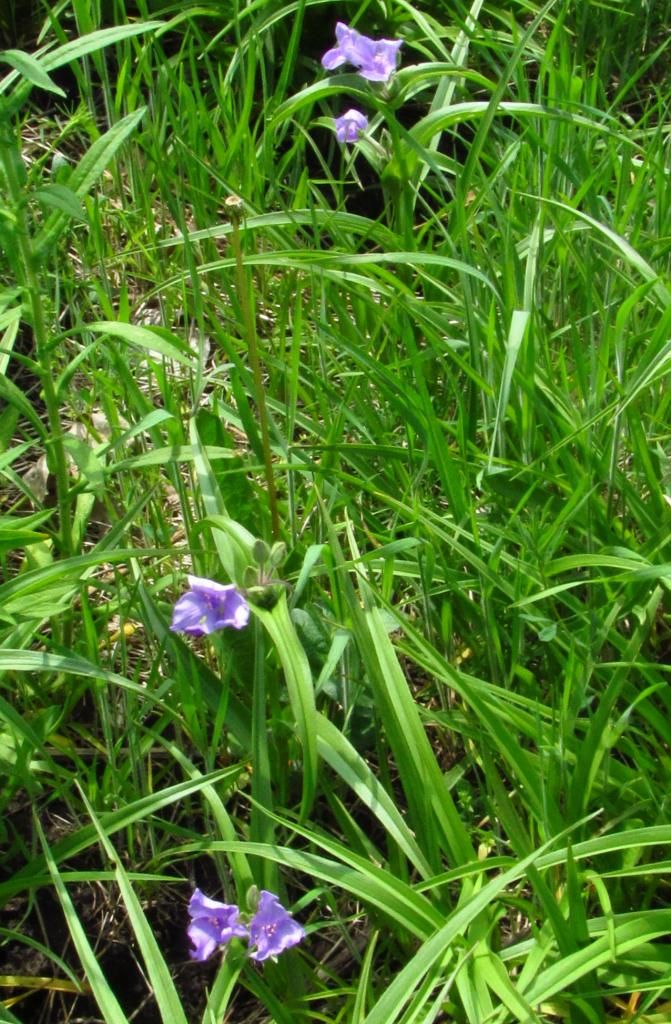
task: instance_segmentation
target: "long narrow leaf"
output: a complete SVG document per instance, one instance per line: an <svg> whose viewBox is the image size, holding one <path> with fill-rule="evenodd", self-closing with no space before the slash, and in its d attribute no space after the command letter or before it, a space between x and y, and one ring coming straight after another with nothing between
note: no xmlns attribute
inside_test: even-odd
<svg viewBox="0 0 671 1024"><path fill-rule="evenodd" d="M297 732L303 750L303 785L301 805L301 819L305 820L312 806L316 794L318 753L317 744L318 727L314 696L314 685L308 660L290 617L285 592L282 593L271 611L254 606L254 613L260 620L274 643L283 668Z"/></svg>
<svg viewBox="0 0 671 1024"><path fill-rule="evenodd" d="M164 1024L187 1024L187 1020L167 965L138 898L117 853L112 845L106 832L90 804L82 794L86 806L102 847L114 866L113 870L126 908L131 926L144 960L155 999Z"/></svg>
<svg viewBox="0 0 671 1024"><path fill-rule="evenodd" d="M99 965L98 959L87 937L66 887L61 878L56 864L39 822L35 823L42 847L47 867L63 910L72 939L88 980L106 1024L129 1024L126 1017Z"/></svg>

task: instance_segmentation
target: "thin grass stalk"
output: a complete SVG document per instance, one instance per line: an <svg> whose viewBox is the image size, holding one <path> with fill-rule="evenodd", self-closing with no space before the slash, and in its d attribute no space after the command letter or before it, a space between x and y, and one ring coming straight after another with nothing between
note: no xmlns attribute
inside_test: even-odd
<svg viewBox="0 0 671 1024"><path fill-rule="evenodd" d="M271 773L270 754L268 746L268 726L266 714L266 676L265 635L258 620L252 623L254 630L254 686L252 706L252 743L253 747L252 796L254 800L250 815L250 835L253 841L274 842L274 827L271 819L263 812L267 809L273 811L273 794L271 782ZM277 871L275 867L262 860L256 873L258 883L264 888L275 891L277 884Z"/></svg>
<svg viewBox="0 0 671 1024"><path fill-rule="evenodd" d="M247 279L243 263L241 241L239 228L243 204L239 198L232 196L226 202L232 225L231 242L235 258L236 282L241 310L244 336L247 343L254 384L255 397L258 413L266 483L271 516L271 529L273 541L280 538L280 524L277 493L272 463L272 456L263 378L258 350L255 325L250 306Z"/></svg>
<svg viewBox="0 0 671 1024"><path fill-rule="evenodd" d="M48 332L37 272L38 260L33 246L26 213L26 198L22 179L24 175L21 156L16 137L0 111L0 161L4 174L8 197L14 218L13 236L18 250L18 257L15 262L15 272L22 291L28 300L31 324L33 331L37 369L41 381L51 437L52 466L56 482L59 516L59 545L62 553L66 558L74 552L70 508L71 503L67 459L64 445L58 398L55 386L55 373L49 347Z"/></svg>

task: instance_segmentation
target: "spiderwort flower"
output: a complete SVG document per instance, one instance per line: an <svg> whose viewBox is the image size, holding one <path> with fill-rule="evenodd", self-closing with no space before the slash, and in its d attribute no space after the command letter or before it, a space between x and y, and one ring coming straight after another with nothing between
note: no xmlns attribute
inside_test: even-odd
<svg viewBox="0 0 671 1024"><path fill-rule="evenodd" d="M240 912L238 906L225 904L211 899L196 888L189 903L188 912L191 918L187 933L193 948L190 952L192 958L201 961L207 960L217 948L228 943L233 937L248 938L250 947L256 947L255 951L249 953L250 958L258 962L277 956L285 950L299 943L305 936L305 931L282 906L276 895L264 890L260 892L256 911L247 927L240 919Z"/></svg>
<svg viewBox="0 0 671 1024"><path fill-rule="evenodd" d="M249 934L250 945L256 947L255 952L250 952L250 958L259 962L278 955L285 950L299 943L305 937L305 931L280 904L277 896L263 889L260 893L257 910L250 923Z"/></svg>
<svg viewBox="0 0 671 1024"><path fill-rule="evenodd" d="M350 109L346 113L335 119L335 126L336 136L339 142L344 143L353 143L357 141L361 133L367 129L368 125L368 117L355 109Z"/></svg>
<svg viewBox="0 0 671 1024"><path fill-rule="evenodd" d="M396 69L398 52L402 44L402 41L384 39L375 41L361 36L359 51L362 62L358 69L358 73L367 80L387 83Z"/></svg>
<svg viewBox="0 0 671 1024"><path fill-rule="evenodd" d="M197 636L210 633L220 628L229 627L241 630L248 624L250 611L248 603L234 585L223 585L208 579L189 575L188 580L190 589L178 599L173 610L171 630Z"/></svg>
<svg viewBox="0 0 671 1024"><path fill-rule="evenodd" d="M191 920L187 933L193 948L189 953L193 960L206 961L218 947L227 943L234 937L248 937L248 930L239 919L239 910L237 906L225 904L209 898L196 888L189 903L188 910Z"/></svg>
<svg viewBox="0 0 671 1024"><path fill-rule="evenodd" d="M398 52L403 42L399 40L374 40L339 22L336 26L337 45L324 54L321 63L326 70L332 70L347 62L354 65L360 75L370 81L388 82L396 68Z"/></svg>

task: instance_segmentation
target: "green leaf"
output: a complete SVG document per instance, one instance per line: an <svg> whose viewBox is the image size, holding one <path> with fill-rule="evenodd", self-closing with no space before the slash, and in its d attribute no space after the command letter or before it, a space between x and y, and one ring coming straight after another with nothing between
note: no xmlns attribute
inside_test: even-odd
<svg viewBox="0 0 671 1024"><path fill-rule="evenodd" d="M600 967L612 963L612 947L614 942L618 957L622 959L655 938L671 936L671 912L667 910L648 910L618 924L613 932L609 931L586 947L552 965L542 972L524 993L525 999L533 1005L546 1001L556 994L565 991L575 983Z"/></svg>
<svg viewBox="0 0 671 1024"><path fill-rule="evenodd" d="M1 1003L0 1004L0 1024L21 1024L21 1021L17 1017L12 1014L10 1010Z"/></svg>
<svg viewBox="0 0 671 1024"><path fill-rule="evenodd" d="M111 45L144 33L155 31L163 26L163 22L155 20L111 27L94 31L71 41L41 56L40 60L43 68L50 70L62 66L82 57Z"/></svg>
<svg viewBox="0 0 671 1024"><path fill-rule="evenodd" d="M410 995L430 969L443 957L457 938L465 933L468 927L482 911L486 909L508 885L524 875L525 871L549 847L547 845L525 858L508 870L496 876L457 908L449 917L445 924L432 935L396 975L365 1020L365 1024L393 1024L397 1019ZM537 1001L527 995L527 1001L533 1006Z"/></svg>
<svg viewBox="0 0 671 1024"><path fill-rule="evenodd" d="M0 52L0 60L4 61L18 71L21 76L37 87L65 98L66 94L63 89L55 84L48 75L40 61L24 51L16 49L11 49Z"/></svg>
<svg viewBox="0 0 671 1024"><path fill-rule="evenodd" d="M18 388L8 376L0 375L0 398L18 410L34 427L42 441L46 440L47 432L39 414L20 388Z"/></svg>
<svg viewBox="0 0 671 1024"><path fill-rule="evenodd" d="M318 750L320 755L343 780L376 817L392 841L396 843L416 870L425 878L431 876L431 868L397 806L363 758L335 725L322 714L317 714Z"/></svg>
<svg viewBox="0 0 671 1024"><path fill-rule="evenodd" d="M47 867L55 888L76 950L99 1009L107 1024L129 1024L127 1019L100 967L98 959L89 941L75 909L74 905L60 874L38 819L35 824L42 846Z"/></svg>
<svg viewBox="0 0 671 1024"><path fill-rule="evenodd" d="M256 566L253 556L253 549L256 539L244 526L227 516L214 514L208 516L204 522L212 528L218 555L229 579L241 586L245 584L246 569ZM207 472L212 473L209 463L209 456L203 448L197 451L196 463L201 484L205 483L204 466L207 465ZM213 484L216 488L216 493L221 495L215 480ZM203 462L206 457L207 463Z"/></svg>
<svg viewBox="0 0 671 1024"><path fill-rule="evenodd" d="M489 460L489 468L491 466L497 439L503 456L501 435L502 425L505 418L513 375L519 352L527 330L530 318L530 311L515 309L512 313L511 321L506 344L504 364L497 403L495 424L492 434L492 443Z"/></svg>
<svg viewBox="0 0 671 1024"><path fill-rule="evenodd" d="M86 221L86 213L76 193L70 188L62 184L52 183L44 186L36 190L34 195L42 205L60 211L70 218L80 221Z"/></svg>
<svg viewBox="0 0 671 1024"><path fill-rule="evenodd" d="M164 329L110 321L100 321L86 325L86 330L109 335L148 352L155 359L159 356L172 360L186 366L194 365L195 357L185 344L177 339Z"/></svg>
<svg viewBox="0 0 671 1024"><path fill-rule="evenodd" d="M296 872L304 872L310 877L326 881L343 889L373 907L400 926L401 931L425 940L439 926L444 917L427 899L388 870L371 863L341 844L327 839L323 835L291 825L301 834L309 834L311 841L317 843L333 854L330 858L300 850L269 844L240 841L235 842L204 840L198 844L184 844L181 853L200 852L241 852L270 859Z"/></svg>
<svg viewBox="0 0 671 1024"><path fill-rule="evenodd" d="M219 792L236 781L242 769L236 765L220 769L204 775L199 775L142 797L116 810L100 815L100 821L108 836L159 812L164 807L178 803L216 783ZM0 902L4 902L27 889L48 883L49 875L45 873L45 862L39 856L29 862L5 882L0 882ZM91 825L82 827L55 844L50 852L51 858L57 863L70 858L94 845L97 839L96 829ZM0 671L8 666L5 662L0 667Z"/></svg>
<svg viewBox="0 0 671 1024"><path fill-rule="evenodd" d="M301 820L305 820L314 801L317 785L317 765L318 761L317 738L318 728L312 675L308 661L288 611L286 594L283 590L271 612L252 604L252 611L261 621L274 643L284 671L289 698L294 716L297 732L303 751L303 789L301 807Z"/></svg>
<svg viewBox="0 0 671 1024"><path fill-rule="evenodd" d="M5 525L0 525L0 554L3 555L10 551L19 549L28 545L40 542L48 539L48 535L31 530L23 528L19 525L13 527L9 527Z"/></svg>
<svg viewBox="0 0 671 1024"><path fill-rule="evenodd" d="M78 437L68 433L63 439L63 446L74 461L79 471L89 486L91 490L98 498L102 499L104 493L105 471L104 465L90 445Z"/></svg>
<svg viewBox="0 0 671 1024"><path fill-rule="evenodd" d="M48 565L27 571L6 580L0 584L0 607L4 606L11 600L17 597L28 597L38 594L45 589L46 585L52 583L58 584L66 580L75 588L80 581L86 579L96 567L104 563L115 563L127 561L130 557L137 557L138 552L133 549L122 549L108 550L102 547L82 555L54 562ZM151 548L142 553L149 556Z"/></svg>
<svg viewBox="0 0 671 1024"><path fill-rule="evenodd" d="M93 143L72 171L68 180L68 187L79 200L83 199L98 180L125 142L135 130L147 110L143 107L123 118ZM35 239L34 247L38 257L44 259L63 231L71 215L58 208L47 220L44 226Z"/></svg>
<svg viewBox="0 0 671 1024"><path fill-rule="evenodd" d="M400 777L412 816L411 821L427 860L439 862L439 847L447 850L455 863L467 862L475 858L468 833L459 815L446 780L437 761L420 717L418 706L414 699L392 643L383 617L363 573L360 573L359 584L362 600L356 595L346 575L342 573L342 581L352 618L353 630L359 646L375 701L397 764ZM344 559L333 525L329 523L330 544L338 565L344 565ZM351 530L349 541L355 563L362 564Z"/></svg>
<svg viewBox="0 0 671 1024"><path fill-rule="evenodd" d="M129 920L144 960L152 990L164 1024L187 1024L186 1017L166 963L153 932L142 909L140 902L121 863L118 855L110 841L106 832L86 797L82 792L82 797L99 838L100 842L113 865L115 875L128 915Z"/></svg>

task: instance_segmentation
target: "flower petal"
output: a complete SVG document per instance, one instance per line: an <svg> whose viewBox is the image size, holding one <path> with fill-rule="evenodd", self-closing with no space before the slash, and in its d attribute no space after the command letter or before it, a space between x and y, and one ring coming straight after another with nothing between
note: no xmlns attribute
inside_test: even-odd
<svg viewBox="0 0 671 1024"><path fill-rule="evenodd" d="M322 66L327 70L332 70L340 66L346 62L347 58L339 48L335 47L327 51L323 56L321 60Z"/></svg>
<svg viewBox="0 0 671 1024"><path fill-rule="evenodd" d="M205 918L201 918L191 922L187 929L187 933L192 946L189 952L192 959L200 961L205 961L213 954L220 943L219 937L220 931L215 921Z"/></svg>
<svg viewBox="0 0 671 1024"><path fill-rule="evenodd" d="M203 628L203 619L207 612L202 603L194 593L188 592L179 598L174 607L170 630L198 636L210 630Z"/></svg>

